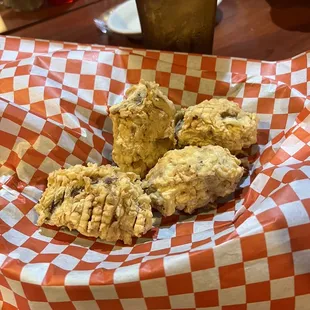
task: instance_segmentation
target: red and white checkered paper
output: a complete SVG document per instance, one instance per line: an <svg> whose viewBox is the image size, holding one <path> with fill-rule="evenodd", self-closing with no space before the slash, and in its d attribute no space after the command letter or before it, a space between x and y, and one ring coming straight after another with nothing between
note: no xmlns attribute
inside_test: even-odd
<svg viewBox="0 0 310 310"><path fill-rule="evenodd" d="M141 310L145 309L276 310L310 310L310 199L310 51L284 61L270 62L231 58L53 42L7 37L0 38L0 309L74 309ZM110 159L112 145L111 122L107 115L107 107L120 101L126 88L141 78L157 82L177 107L193 105L211 97L226 97L240 104L245 110L259 113L258 146L252 157L253 167L235 194L220 203L218 209L210 212L203 210L191 216L180 213L164 219L155 213L154 228L145 236L136 240L134 246L124 246L121 242L112 244L49 226L40 228L35 225L37 216L33 208L45 187L48 173L58 168L86 162L108 163Z"/></svg>

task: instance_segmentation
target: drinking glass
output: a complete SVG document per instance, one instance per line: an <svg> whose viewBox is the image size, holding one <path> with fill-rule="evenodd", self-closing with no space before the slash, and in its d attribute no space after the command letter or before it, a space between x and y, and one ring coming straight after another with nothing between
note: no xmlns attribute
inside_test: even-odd
<svg viewBox="0 0 310 310"><path fill-rule="evenodd" d="M45 0L4 0L3 3L5 6L10 7L17 11L31 11L35 10L39 8L43 5L44 1Z"/></svg>
<svg viewBox="0 0 310 310"><path fill-rule="evenodd" d="M212 50L216 11L217 7L217 0L136 0L143 36L144 43L146 47L156 49L186 52L206 53L211 54Z"/></svg>

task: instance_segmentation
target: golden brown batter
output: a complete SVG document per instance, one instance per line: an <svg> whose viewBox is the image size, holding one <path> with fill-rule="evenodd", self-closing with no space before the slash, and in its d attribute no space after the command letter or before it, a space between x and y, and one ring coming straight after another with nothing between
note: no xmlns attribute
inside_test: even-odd
<svg viewBox="0 0 310 310"><path fill-rule="evenodd" d="M75 229L85 236L98 237L104 240L110 241L123 240L125 244L131 244L133 236L139 237L151 228L152 224L152 215L149 197L143 193L139 176L133 173L127 173L121 172L119 168L113 167L109 165L99 167L95 164L88 164L87 167L79 165L73 166L67 169L62 169L55 171L49 175L48 181L48 185L39 202L35 208L39 215L38 225L46 224L60 226L67 226L70 230Z"/></svg>
<svg viewBox="0 0 310 310"><path fill-rule="evenodd" d="M172 102L159 90L158 85L154 82L146 82L141 80L139 84L135 85L128 89L126 93L127 99L116 105L110 107L110 116L113 122L113 130L114 140L112 157L116 164L120 167L122 171L132 171L144 177L149 169L150 169L157 163L158 159L175 146L174 131L174 122L175 108Z"/></svg>
<svg viewBox="0 0 310 310"><path fill-rule="evenodd" d="M160 211L163 215L168 216L173 214L176 209L191 213L196 209L205 206L209 203L213 202L219 197L223 197L233 192L241 178L244 170L240 165L240 161L227 150L219 146L208 145L200 148L196 146L188 146L180 150L173 150L166 153L150 171L147 175L143 185L146 192L150 197L152 202L152 206Z"/></svg>
<svg viewBox="0 0 310 310"><path fill-rule="evenodd" d="M257 118L256 114L243 111L236 103L223 99L211 99L210 101L206 100L197 105L189 107L188 109L182 111L184 115L179 114L176 126L177 137L179 147L183 147L187 145L195 145L199 146L210 145L219 145L230 150L233 153L239 153L243 148L247 148L257 142Z"/></svg>

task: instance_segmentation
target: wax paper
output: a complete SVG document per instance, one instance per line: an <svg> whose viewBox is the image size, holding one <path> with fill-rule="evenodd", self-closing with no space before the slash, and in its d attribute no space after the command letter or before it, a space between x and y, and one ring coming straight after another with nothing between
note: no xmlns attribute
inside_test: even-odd
<svg viewBox="0 0 310 310"><path fill-rule="evenodd" d="M263 310L268 309L310 309L310 144L309 96L310 92L310 53L306 52L287 60L270 62L221 57L47 41L0 36L0 309L117 309L132 310L155 309ZM124 246L122 242L108 243L51 226L37 227L34 206L44 190L48 173L62 167L89 162L110 163L113 140L107 107L121 101L125 90L141 78L159 83L163 92L180 108L196 104L205 99L224 97L237 102L244 110L258 113L258 144L252 147L249 159L251 163L249 174L242 182L234 194L218 202L218 208L213 210L203 209L192 215L180 213L164 218L155 212L153 229L129 246Z"/></svg>

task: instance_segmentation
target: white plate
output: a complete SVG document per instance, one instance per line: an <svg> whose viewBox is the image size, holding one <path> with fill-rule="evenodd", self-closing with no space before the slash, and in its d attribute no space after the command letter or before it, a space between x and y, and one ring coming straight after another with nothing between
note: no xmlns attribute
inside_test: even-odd
<svg viewBox="0 0 310 310"><path fill-rule="evenodd" d="M129 36L140 36L142 33L138 13L135 0L129 0L118 6L112 11L107 21L107 25L110 30L117 33ZM223 0L218 0L218 6L222 1Z"/></svg>
<svg viewBox="0 0 310 310"><path fill-rule="evenodd" d="M111 13L108 19L107 24L108 28L114 32L117 33L131 36L134 35L139 35L142 33L139 18L135 0L129 0L118 6Z"/></svg>

